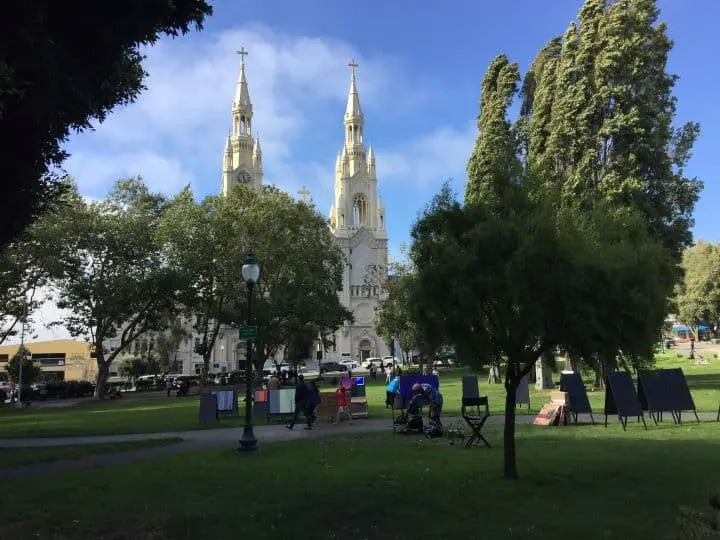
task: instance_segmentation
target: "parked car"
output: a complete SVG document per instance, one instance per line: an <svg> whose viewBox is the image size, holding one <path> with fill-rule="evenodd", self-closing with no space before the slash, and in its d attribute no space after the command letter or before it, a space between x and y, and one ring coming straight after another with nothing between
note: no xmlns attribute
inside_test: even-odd
<svg viewBox="0 0 720 540"><path fill-rule="evenodd" d="M664 338L663 342L665 347L668 348L670 348L676 346L676 342L674 338Z"/></svg>
<svg viewBox="0 0 720 540"><path fill-rule="evenodd" d="M351 359L344 359L339 361L339 363L346 366L349 370L356 369L359 367L359 363Z"/></svg>
<svg viewBox="0 0 720 540"><path fill-rule="evenodd" d="M393 367L397 365L401 365L401 360L396 357L390 356L386 356L382 358L382 365L386 367Z"/></svg>
<svg viewBox="0 0 720 540"><path fill-rule="evenodd" d="M378 357L370 357L365 360L362 364L363 368L369 369L372 365L373 366L379 369L383 368L383 359Z"/></svg>
<svg viewBox="0 0 720 540"><path fill-rule="evenodd" d="M348 372L348 366L342 363L334 361L325 362L320 364L320 373L335 372Z"/></svg>

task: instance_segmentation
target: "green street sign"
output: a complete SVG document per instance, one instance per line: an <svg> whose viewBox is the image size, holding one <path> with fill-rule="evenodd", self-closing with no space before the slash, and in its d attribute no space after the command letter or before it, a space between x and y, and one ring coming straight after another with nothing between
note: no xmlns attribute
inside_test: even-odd
<svg viewBox="0 0 720 540"><path fill-rule="evenodd" d="M255 340L257 336L257 326L243 326L239 328L239 340Z"/></svg>

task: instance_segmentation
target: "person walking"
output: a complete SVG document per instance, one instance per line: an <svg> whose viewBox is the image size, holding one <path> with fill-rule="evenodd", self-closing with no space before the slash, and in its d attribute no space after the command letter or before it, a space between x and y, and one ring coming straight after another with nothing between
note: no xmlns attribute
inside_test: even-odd
<svg viewBox="0 0 720 540"><path fill-rule="evenodd" d="M308 415L308 424L311 428L312 425L317 423L317 416L315 415L315 411L317 407L321 402L321 398L319 388L316 381L312 380L309 384Z"/></svg>
<svg viewBox="0 0 720 540"><path fill-rule="evenodd" d="M295 409L293 417L290 424L286 428L292 430L301 413L305 413L307 424L306 429L311 429L310 417L308 412L309 402L309 389L307 385L304 381L303 375L298 375L295 390Z"/></svg>
<svg viewBox="0 0 720 540"><path fill-rule="evenodd" d="M348 392L341 382L339 386L336 391L336 395L337 399L338 407L336 419L336 423L339 424L341 420L341 417L346 417L349 421L352 426L353 420L351 408L349 400L347 394Z"/></svg>

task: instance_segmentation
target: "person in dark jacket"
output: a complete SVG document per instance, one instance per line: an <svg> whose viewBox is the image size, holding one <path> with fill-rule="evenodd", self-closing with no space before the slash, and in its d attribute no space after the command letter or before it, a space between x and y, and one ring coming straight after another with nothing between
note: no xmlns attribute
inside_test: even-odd
<svg viewBox="0 0 720 540"><path fill-rule="evenodd" d="M298 375L295 390L295 410L294 415L290 423L287 427L288 429L292 430L301 413L305 413L307 424L306 429L311 429L311 417L308 411L309 406L310 390L306 383L305 384L303 375Z"/></svg>
<svg viewBox="0 0 720 540"><path fill-rule="evenodd" d="M317 417L315 414L315 410L321 401L320 393L319 388L316 381L314 380L309 383L309 390L308 413L309 421L310 425L317 423Z"/></svg>

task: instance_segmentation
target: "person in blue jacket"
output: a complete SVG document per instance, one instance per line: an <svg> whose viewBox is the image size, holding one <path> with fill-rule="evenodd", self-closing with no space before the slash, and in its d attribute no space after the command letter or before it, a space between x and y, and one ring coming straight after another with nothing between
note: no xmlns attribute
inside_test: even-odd
<svg viewBox="0 0 720 540"><path fill-rule="evenodd" d="M431 419L439 422L442 411L443 401L443 396L438 390L431 385L426 383L417 383L412 386L413 397L411 401L413 402L421 399L425 401L429 404L429 415Z"/></svg>
<svg viewBox="0 0 720 540"><path fill-rule="evenodd" d="M400 396L400 376L395 376L388 384L386 390L386 408L391 407L396 399Z"/></svg>

